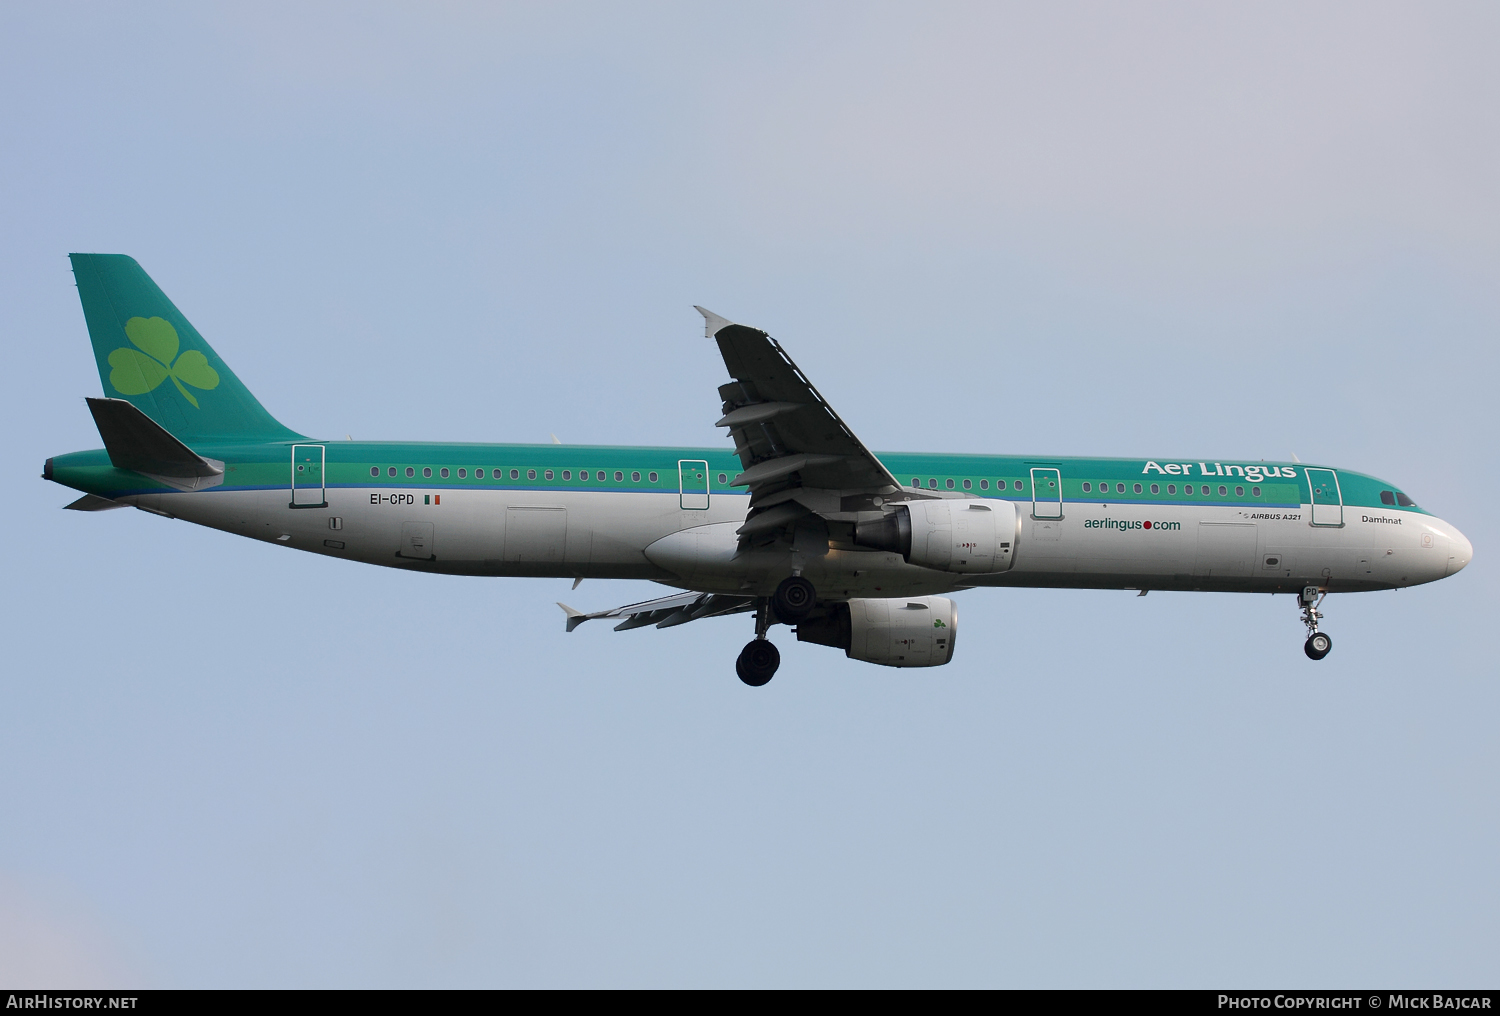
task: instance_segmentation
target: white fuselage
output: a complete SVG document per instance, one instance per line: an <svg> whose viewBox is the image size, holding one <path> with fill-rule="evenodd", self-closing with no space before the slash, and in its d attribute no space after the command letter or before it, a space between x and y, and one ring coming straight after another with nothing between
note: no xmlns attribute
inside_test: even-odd
<svg viewBox="0 0 1500 1016"><path fill-rule="evenodd" d="M287 490L227 490L139 495L120 499L172 517L285 546L373 564L448 574L649 579L701 591L767 595L788 572L788 559L828 597L883 597L938 593L980 585L1056 586L1275 592L1314 584L1331 591L1387 589L1437 580L1467 565L1472 549L1457 529L1430 515L1346 507L1341 527L1312 526L1308 507L1256 509L1242 506L1068 503L1062 519L1034 519L1030 501L995 499L986 503L1014 506L1015 538L1005 571L962 575L908 564L900 555L839 542L738 553L735 531L746 517L748 497L716 494L707 509L683 509L677 493L595 491L453 490L329 487L325 506L292 508Z"/></svg>

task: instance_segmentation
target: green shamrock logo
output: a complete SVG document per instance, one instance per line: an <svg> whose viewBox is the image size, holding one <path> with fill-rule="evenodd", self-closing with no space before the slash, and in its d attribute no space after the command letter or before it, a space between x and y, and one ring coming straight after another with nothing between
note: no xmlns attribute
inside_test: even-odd
<svg viewBox="0 0 1500 1016"><path fill-rule="evenodd" d="M943 628L947 627L945 623L940 619L934 619L934 628Z"/></svg>
<svg viewBox="0 0 1500 1016"><path fill-rule="evenodd" d="M195 408L200 408L196 398L184 387L184 383L202 390L214 389L221 380L203 353L196 350L188 350L177 356L180 342L176 329L162 317L132 317L125 324L126 335L137 348L121 347L111 352L107 360L112 368L110 383L119 392L126 395L138 395L152 391L170 377L180 392Z"/></svg>

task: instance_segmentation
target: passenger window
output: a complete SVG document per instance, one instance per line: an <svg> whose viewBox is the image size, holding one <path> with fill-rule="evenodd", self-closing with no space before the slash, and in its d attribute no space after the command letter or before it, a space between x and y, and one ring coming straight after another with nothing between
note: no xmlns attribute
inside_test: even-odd
<svg viewBox="0 0 1500 1016"><path fill-rule="evenodd" d="M641 476L640 471L632 471L631 478L633 482L640 482Z"/></svg>
<svg viewBox="0 0 1500 1016"><path fill-rule="evenodd" d="M590 478L588 470L581 470L578 475L580 482L588 482L589 478Z"/></svg>
<svg viewBox="0 0 1500 1016"><path fill-rule="evenodd" d="M1176 484L1168 484L1167 490L1169 495L1174 495L1177 493Z"/></svg>
<svg viewBox="0 0 1500 1016"><path fill-rule="evenodd" d="M658 472L653 471L648 474L648 480L653 483L658 482Z"/></svg>
<svg viewBox="0 0 1500 1016"><path fill-rule="evenodd" d="M1124 483L1116 483L1116 493L1123 493L1126 491L1126 487Z"/></svg>
<svg viewBox="0 0 1500 1016"><path fill-rule="evenodd" d="M388 477L394 477L397 475L397 471L396 467L389 467L388 472Z"/></svg>
<svg viewBox="0 0 1500 1016"><path fill-rule="evenodd" d="M1137 494L1142 493L1142 485L1139 483L1135 483L1133 486L1133 492Z"/></svg>
<svg viewBox="0 0 1500 1016"><path fill-rule="evenodd" d="M1252 487L1252 496L1259 498L1262 493L1260 486Z"/></svg>
<svg viewBox="0 0 1500 1016"><path fill-rule="evenodd" d="M718 476L718 481L721 485L727 483L727 475L724 473L720 473Z"/></svg>
<svg viewBox="0 0 1500 1016"><path fill-rule="evenodd" d="M527 480L534 480L538 477L535 469L528 469L527 474Z"/></svg>
<svg viewBox="0 0 1500 1016"><path fill-rule="evenodd" d="M372 477L378 477L380 472L379 466L374 466L376 467L372 467L370 472Z"/></svg>
<svg viewBox="0 0 1500 1016"><path fill-rule="evenodd" d="M1235 491L1236 497L1244 497L1244 490L1243 486L1236 486Z"/></svg>
<svg viewBox="0 0 1500 1016"><path fill-rule="evenodd" d="M1220 485L1218 492L1221 497L1227 495L1227 489L1225 485Z"/></svg>
<svg viewBox="0 0 1500 1016"><path fill-rule="evenodd" d="M1385 505L1394 506L1396 502L1394 492L1389 490L1381 490L1380 495L1381 503Z"/></svg>
<svg viewBox="0 0 1500 1016"><path fill-rule="evenodd" d="M1183 491L1186 496L1192 496L1194 492L1193 485L1184 485Z"/></svg>
<svg viewBox="0 0 1500 1016"><path fill-rule="evenodd" d="M1024 485L1022 480L1014 480L1014 489L1018 491L1024 490Z"/></svg>
<svg viewBox="0 0 1500 1016"><path fill-rule="evenodd" d="M457 476L462 479L467 477L467 472L466 468L460 467L457 471Z"/></svg>
<svg viewBox="0 0 1500 1016"><path fill-rule="evenodd" d="M554 471L549 469L544 471L544 478L549 481L554 479Z"/></svg>
<svg viewBox="0 0 1500 1016"><path fill-rule="evenodd" d="M429 467L423 467L423 474L424 478L431 478L432 474L432 469Z"/></svg>
<svg viewBox="0 0 1500 1016"><path fill-rule="evenodd" d="M598 470L596 474L596 480L603 483L606 479L606 472L602 470Z"/></svg>
<svg viewBox="0 0 1500 1016"><path fill-rule="evenodd" d="M415 476L415 472L413 467L406 467L405 472L406 477L411 478Z"/></svg>
<svg viewBox="0 0 1500 1016"><path fill-rule="evenodd" d="M446 466L440 469L440 477L445 478L449 477L449 470Z"/></svg>
<svg viewBox="0 0 1500 1016"><path fill-rule="evenodd" d="M950 478L946 480L946 488L951 490L955 488L954 480Z"/></svg>
<svg viewBox="0 0 1500 1016"><path fill-rule="evenodd" d="M510 479L515 480L519 479L519 471L516 469L510 469ZM497 478L500 472L496 471Z"/></svg>
<svg viewBox="0 0 1500 1016"><path fill-rule="evenodd" d="M1090 493L1092 489L1091 483L1085 480L1082 484L1082 489L1084 493Z"/></svg>
<svg viewBox="0 0 1500 1016"><path fill-rule="evenodd" d="M1160 493L1160 489L1158 484L1153 483L1150 488L1150 492L1155 495Z"/></svg>
<svg viewBox="0 0 1500 1016"><path fill-rule="evenodd" d="M967 490L972 488L972 481L966 478L963 482L963 488Z"/></svg>
<svg viewBox="0 0 1500 1016"><path fill-rule="evenodd" d="M623 472L617 470L614 474L614 479L617 483L623 481Z"/></svg>
<svg viewBox="0 0 1500 1016"><path fill-rule="evenodd" d="M981 479L980 484L980 490L987 490L989 487L989 481L986 479Z"/></svg>
<svg viewBox="0 0 1500 1016"><path fill-rule="evenodd" d="M1396 498L1399 505L1405 507L1414 507L1416 506L1415 502L1402 492L1396 492Z"/></svg>

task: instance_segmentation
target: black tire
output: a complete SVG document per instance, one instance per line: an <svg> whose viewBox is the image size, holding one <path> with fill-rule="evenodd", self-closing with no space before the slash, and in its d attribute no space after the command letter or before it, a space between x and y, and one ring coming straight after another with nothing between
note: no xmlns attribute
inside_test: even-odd
<svg viewBox="0 0 1500 1016"><path fill-rule="evenodd" d="M1309 636L1304 645L1305 654L1312 660L1320 660L1327 656L1332 647L1331 637L1324 633L1318 632Z"/></svg>
<svg viewBox="0 0 1500 1016"><path fill-rule="evenodd" d="M797 575L783 580L778 586L772 597L772 607L778 619L785 623L793 623L803 620L812 612L816 604L816 591L814 585L807 579Z"/></svg>
<svg viewBox="0 0 1500 1016"><path fill-rule="evenodd" d="M770 681L779 667L780 661L779 651L773 643L764 639L756 639L745 646L736 661L736 670L739 677L745 684L754 687L762 687Z"/></svg>

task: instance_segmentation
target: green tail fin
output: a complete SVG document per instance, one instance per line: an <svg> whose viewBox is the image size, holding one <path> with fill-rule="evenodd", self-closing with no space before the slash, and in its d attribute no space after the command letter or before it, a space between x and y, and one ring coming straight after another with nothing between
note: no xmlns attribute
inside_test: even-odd
<svg viewBox="0 0 1500 1016"><path fill-rule="evenodd" d="M133 258L124 255L74 254L69 255L106 397L127 400L177 438L189 444L220 441L255 443L296 440L302 437L283 426L267 412Z"/></svg>

